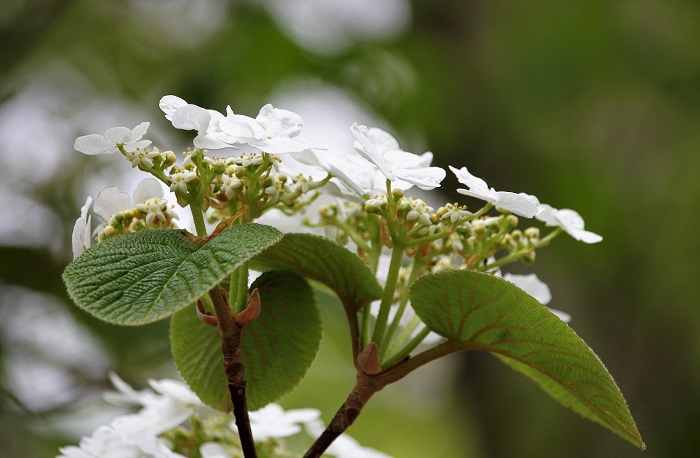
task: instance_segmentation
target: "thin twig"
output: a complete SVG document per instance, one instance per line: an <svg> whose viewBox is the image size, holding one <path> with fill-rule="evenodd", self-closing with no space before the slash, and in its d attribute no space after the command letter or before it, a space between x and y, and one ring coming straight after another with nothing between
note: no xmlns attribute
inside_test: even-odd
<svg viewBox="0 0 700 458"><path fill-rule="evenodd" d="M215 309L221 340L224 363L224 369L227 378L235 419L242 448L245 458L256 458L257 454L251 430L245 393L245 387L244 368L241 356L241 332L243 327L236 324L233 314L222 289L216 287L209 292Z"/></svg>

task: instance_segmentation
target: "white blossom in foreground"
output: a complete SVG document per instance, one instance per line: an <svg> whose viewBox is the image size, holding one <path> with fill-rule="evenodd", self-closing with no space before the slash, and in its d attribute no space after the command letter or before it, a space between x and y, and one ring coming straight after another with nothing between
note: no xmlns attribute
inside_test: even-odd
<svg viewBox="0 0 700 458"><path fill-rule="evenodd" d="M597 243L603 240L602 236L588 231L584 230L584 220L576 211L569 209L564 209L558 210L546 204L542 204L536 218L544 223L548 226L553 226L560 227L575 239L590 244Z"/></svg>
<svg viewBox="0 0 700 458"><path fill-rule="evenodd" d="M151 140L140 140L146 133L150 123L144 122L132 129L121 127L117 127L107 130L104 135L94 134L78 137L74 144L74 148L81 153L89 155L110 154L119 151L119 144L123 147L125 151L132 152L139 148L144 148L150 144Z"/></svg>
<svg viewBox="0 0 700 458"><path fill-rule="evenodd" d="M497 191L493 188L489 187L485 181L471 174L465 166L460 169L449 166L450 170L454 173L460 183L465 185L470 189L457 189L458 193L486 201L520 216L531 218L537 214L539 210L538 201L535 197L522 193L518 194L504 191Z"/></svg>
<svg viewBox="0 0 700 458"><path fill-rule="evenodd" d="M120 425L115 426L100 426L91 437L82 437L78 446L69 446L60 448L60 455L56 458L185 458L184 456L170 450L165 442L154 435L122 430Z"/></svg>
<svg viewBox="0 0 700 458"><path fill-rule="evenodd" d="M392 135L377 127L369 128L355 123L351 128L352 132L355 137L355 151L368 161L376 166L383 175L391 181L402 180L425 190L429 190L438 187L446 174L444 170L438 167L431 167L432 153L427 152L420 156L401 150L397 141Z"/></svg>
<svg viewBox="0 0 700 458"><path fill-rule="evenodd" d="M120 423L121 429L125 431L141 432L153 435L158 435L183 423L194 413L194 407L203 405L197 396L182 382L166 379L158 381L154 380L148 380L153 390L136 391L113 373L109 377L119 392L105 394L105 399L111 403L119 405L135 405L143 407L138 413L124 416L116 420Z"/></svg>
<svg viewBox="0 0 700 458"><path fill-rule="evenodd" d="M300 425L305 425L320 418L320 411L313 409L296 409L285 411L278 404L272 403L256 411L249 413L250 424L253 436L256 441L263 441L270 438L282 438L291 436L300 432L302 429ZM230 423L231 429L238 433L238 429L234 421Z"/></svg>
<svg viewBox="0 0 700 458"><path fill-rule="evenodd" d="M173 380L148 381L154 390L136 391L112 372L109 377L119 392L106 394L105 398L112 403L120 405L134 405L143 407L138 413L117 417L110 425L99 427L92 436L82 438L78 446L62 447L60 458L184 458L180 454L173 452L166 441L158 437L162 433L180 425L190 418L194 412L194 407L203 405L194 393L183 383Z"/></svg>
<svg viewBox="0 0 700 458"><path fill-rule="evenodd" d="M547 305L551 300L552 296L548 285L540 280L537 275L533 273L526 275L522 275L506 273L502 275L504 279L514 284L544 305ZM551 311L564 322L567 323L571 321L571 316L564 312L550 308Z"/></svg>

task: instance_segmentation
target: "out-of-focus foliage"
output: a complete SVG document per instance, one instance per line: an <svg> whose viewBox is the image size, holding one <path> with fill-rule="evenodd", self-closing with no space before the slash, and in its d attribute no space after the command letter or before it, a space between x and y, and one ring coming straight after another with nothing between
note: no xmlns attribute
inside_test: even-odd
<svg viewBox="0 0 700 458"><path fill-rule="evenodd" d="M106 373L110 368L138 386L147 378L173 375L165 322L132 329L98 323L69 303L59 276L70 259L70 231L85 197L111 184L130 190L140 177L117 156L87 158L71 149L76 136L151 120L154 143L186 144L188 137L171 138L156 103L163 94L175 94L202 106L254 115L265 102L282 100L311 124L303 91L315 91L341 108L352 107L357 122L389 124L408 151L434 151L437 165L466 166L497 189L528 192L557 207L568 206L582 214L589 229L606 237L602 244L589 246L561 237L539 256L535 271L553 290L552 306L574 315L571 326L603 359L625 396L648 448L644 456L687 456L700 448L700 324L700 309L691 288L700 272L697 211L700 181L700 5L686 0L486 2L358 2L352 13L336 12L318 26L346 33L329 46L308 43L313 27L298 39L299 25L278 1L174 0L8 0L0 11L0 343L0 441L7 456L53 456L57 446L72 442L104 421L95 413L104 408L97 397L107 386ZM349 432L362 443L400 457L635 456L640 453L610 433L560 408L535 386L486 355L469 353L421 371L375 397ZM327 422L353 383L341 306L323 307L325 336L317 361L299 390L284 400L288 407L320 407ZM378 3L392 4L387 10L399 20L382 22ZM457 201L456 181L450 176L442 188Z"/></svg>

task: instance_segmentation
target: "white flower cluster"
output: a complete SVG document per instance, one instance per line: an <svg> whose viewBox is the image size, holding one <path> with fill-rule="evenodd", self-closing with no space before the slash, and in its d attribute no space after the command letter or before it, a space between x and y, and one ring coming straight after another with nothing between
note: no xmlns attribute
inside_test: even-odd
<svg viewBox="0 0 700 458"><path fill-rule="evenodd" d="M185 451L169 437L185 437L185 441L189 446L193 440L202 458L242 458L235 422L226 421L228 417L206 407L184 383L171 379L149 380L150 389L137 391L112 372L110 379L118 391L104 394L105 399L112 404L141 407L139 412L118 417L108 425L98 427L91 437L83 437L78 446L68 446L61 448L59 458L185 458ZM250 413L250 424L256 442L274 441L280 454L284 455L284 445L281 440L304 432L311 441L323 432L319 411L315 409L295 409L286 411L276 404L270 404L263 408ZM343 433L327 452L338 458L389 458L386 454L361 446L352 438ZM199 436L191 435L185 427L188 422L198 422L203 430L198 432Z"/></svg>
<svg viewBox="0 0 700 458"><path fill-rule="evenodd" d="M87 198L86 202L81 209L81 215L75 223L72 236L72 245L74 257L79 256L84 250L92 245L94 239L100 240L110 236L150 228L165 228L174 226L173 219L177 217L166 200L164 200L162 187L156 179L148 178L141 181L133 193L133 198L127 193L121 192L115 187L108 187L101 191L93 201L91 197ZM103 220L103 224L93 229L93 215Z"/></svg>

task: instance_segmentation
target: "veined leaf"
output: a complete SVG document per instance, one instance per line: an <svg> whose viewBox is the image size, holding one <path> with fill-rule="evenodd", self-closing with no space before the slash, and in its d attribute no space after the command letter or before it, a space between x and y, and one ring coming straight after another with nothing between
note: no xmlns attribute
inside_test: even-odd
<svg viewBox="0 0 700 458"><path fill-rule="evenodd" d="M303 278L291 272L267 272L257 279L250 288L258 288L261 299L261 314L243 329L241 349L246 381L246 394L249 410L256 410L278 399L296 387L303 378L315 357L321 338L321 325L319 312L315 304L313 291ZM182 376L203 402L216 409L228 412L232 410L227 380L224 372L221 345L218 329L201 323L193 305L176 313L171 320L171 345L176 365Z"/></svg>
<svg viewBox="0 0 700 458"><path fill-rule="evenodd" d="M325 238L313 235L292 233L285 235L283 239L273 247L262 252L251 261L251 268L262 270L290 270L309 279L317 281L326 285L336 293L348 311L353 313L375 300L381 298L382 289L369 269L358 256L341 246Z"/></svg>
<svg viewBox="0 0 700 458"><path fill-rule="evenodd" d="M196 300L229 275L233 270L282 238L283 234L272 227L255 224L231 226L205 244L200 245L188 239L178 230L148 230L110 238L87 250L67 267L63 275L69 295L78 306L100 319L116 324L129 325L141 325L167 317Z"/></svg>
<svg viewBox="0 0 700 458"><path fill-rule="evenodd" d="M644 444L621 393L608 371L592 350L565 324L535 299L511 283L489 274L464 270L425 276L417 280L410 291L410 298L415 311L431 330L447 337L455 350L480 350L492 352L507 364L535 381L558 402L587 418L604 426L643 450Z"/></svg>

